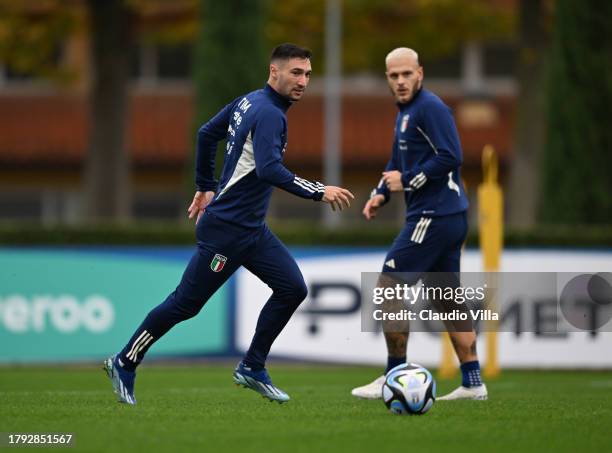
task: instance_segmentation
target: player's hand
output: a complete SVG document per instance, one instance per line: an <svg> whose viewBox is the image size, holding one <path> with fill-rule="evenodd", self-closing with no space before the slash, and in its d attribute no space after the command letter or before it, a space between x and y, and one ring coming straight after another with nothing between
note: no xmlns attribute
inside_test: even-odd
<svg viewBox="0 0 612 453"><path fill-rule="evenodd" d="M350 207L350 200L354 199L354 195L346 189L340 187L332 186L326 186L322 200L323 201L331 205L332 210L336 211L336 209L341 210Z"/></svg>
<svg viewBox="0 0 612 453"><path fill-rule="evenodd" d="M191 219L196 215L196 224L208 205L212 200L216 192L210 191L202 192L197 190L191 204L187 210L189 219Z"/></svg>
<svg viewBox="0 0 612 453"><path fill-rule="evenodd" d="M376 216L378 208L379 208L383 205L385 198L382 194L376 194L367 201L364 207L362 212L366 219L369 220L373 219Z"/></svg>
<svg viewBox="0 0 612 453"><path fill-rule="evenodd" d="M384 182L388 189L392 192L404 191L404 188L401 179L402 174L398 171L387 171L382 173Z"/></svg>

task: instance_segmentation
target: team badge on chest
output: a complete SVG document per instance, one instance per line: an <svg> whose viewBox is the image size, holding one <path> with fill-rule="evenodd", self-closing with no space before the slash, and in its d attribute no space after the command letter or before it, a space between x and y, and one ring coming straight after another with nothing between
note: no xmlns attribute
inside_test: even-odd
<svg viewBox="0 0 612 453"><path fill-rule="evenodd" d="M220 272L224 267L227 260L227 257L224 256L219 254L216 254L213 258L210 264L210 267L213 272Z"/></svg>
<svg viewBox="0 0 612 453"><path fill-rule="evenodd" d="M405 114L402 118L400 130L403 134L406 130L408 126L409 116L410 116L409 114Z"/></svg>

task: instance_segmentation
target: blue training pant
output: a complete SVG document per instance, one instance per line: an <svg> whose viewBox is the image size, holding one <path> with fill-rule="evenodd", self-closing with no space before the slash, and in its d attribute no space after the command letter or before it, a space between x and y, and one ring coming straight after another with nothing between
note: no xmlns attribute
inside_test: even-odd
<svg viewBox="0 0 612 453"><path fill-rule="evenodd" d="M207 301L239 267L243 266L269 286L274 292L261 310L253 339L244 359L245 363L255 369L263 368L271 346L301 302L306 298L307 288L297 264L285 246L270 230L265 224L256 228L246 228L220 220L213 215L205 212L198 222L196 230L197 248L190 261L177 288L167 297L165 301L150 312L120 353L120 358L127 370L138 365L151 345L178 323L197 315Z"/></svg>

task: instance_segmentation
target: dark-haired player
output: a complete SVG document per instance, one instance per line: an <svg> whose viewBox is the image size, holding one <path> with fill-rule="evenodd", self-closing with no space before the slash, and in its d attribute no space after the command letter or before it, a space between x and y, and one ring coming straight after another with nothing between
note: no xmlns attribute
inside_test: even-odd
<svg viewBox="0 0 612 453"><path fill-rule="evenodd" d="M197 248L177 288L158 306L150 312L121 351L105 361L105 369L121 402L135 405L134 390L135 370L150 347L176 324L195 316L214 293L240 266L244 266L269 286L274 292L261 311L250 347L232 375L235 382L258 392L270 400L284 402L290 399L285 392L274 386L265 368L265 363L271 346L307 294L307 289L297 264L284 245L270 230L264 221L273 188L279 187L301 198L329 203L334 210L348 207L353 196L348 190L301 178L288 170L282 162L287 142L287 109L302 98L311 76L310 51L291 44L282 44L274 49L270 61L268 81L264 88L236 98L199 129L197 139L196 178L196 192L188 210L190 218L196 217ZM224 164L219 183L214 178L214 166L217 143L225 138L226 143Z"/></svg>

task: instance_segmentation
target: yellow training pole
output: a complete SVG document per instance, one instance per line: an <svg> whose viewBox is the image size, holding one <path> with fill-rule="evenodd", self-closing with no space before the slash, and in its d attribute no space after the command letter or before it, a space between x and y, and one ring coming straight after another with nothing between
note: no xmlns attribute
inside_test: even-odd
<svg viewBox="0 0 612 453"><path fill-rule="evenodd" d="M487 293L487 303L489 309L496 311L497 307L496 292L497 283L494 273L499 270L501 252L503 247L503 194L498 182L498 161L494 149L490 144L484 147L482 157L483 183L479 185L477 194L479 209L479 236L480 246L483 258L484 270L487 274L487 286L491 289ZM486 337L487 360L483 370L485 377L498 377L500 373L498 358L497 321L489 321Z"/></svg>

